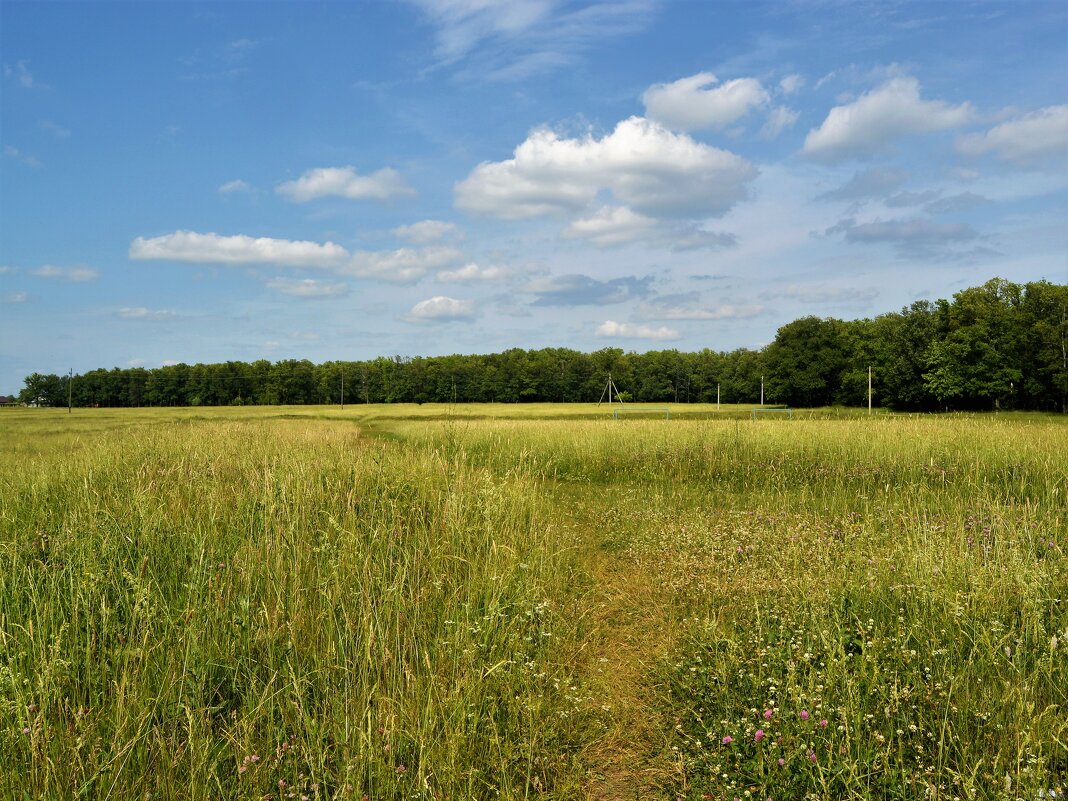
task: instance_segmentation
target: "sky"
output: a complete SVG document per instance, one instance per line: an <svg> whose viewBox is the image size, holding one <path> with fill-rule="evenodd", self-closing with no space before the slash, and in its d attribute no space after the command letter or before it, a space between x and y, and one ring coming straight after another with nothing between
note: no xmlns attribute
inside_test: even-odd
<svg viewBox="0 0 1068 801"><path fill-rule="evenodd" d="M234 360L339 359L496 352L510 348L731 350L770 343L778 327L804 315L855 319L897 310L917 300L944 298L993 278L1068 283L1068 2L897 2L460 0L377 2L0 2L0 393L16 393L29 373Z"/></svg>

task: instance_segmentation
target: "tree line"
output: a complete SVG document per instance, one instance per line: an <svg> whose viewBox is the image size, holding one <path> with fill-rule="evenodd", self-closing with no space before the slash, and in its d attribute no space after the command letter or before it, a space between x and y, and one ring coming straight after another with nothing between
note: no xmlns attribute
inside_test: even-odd
<svg viewBox="0 0 1068 801"><path fill-rule="evenodd" d="M759 400L762 380L766 402L802 407L867 404L869 367L875 405L902 411L1017 409L1068 411L1068 286L1043 281L1020 284L994 278L983 285L960 291L950 300L918 301L897 312L853 321L807 316L780 327L774 341L762 349L627 352L615 347L587 353L564 348L512 349L496 354L429 357L379 357L371 360L313 363L307 360L236 362L90 371L73 377L33 373L18 397L24 403L50 407L72 405L101 407L234 405L373 403L524 402L597 402L610 372L624 399L641 403L698 402L753 403Z"/></svg>

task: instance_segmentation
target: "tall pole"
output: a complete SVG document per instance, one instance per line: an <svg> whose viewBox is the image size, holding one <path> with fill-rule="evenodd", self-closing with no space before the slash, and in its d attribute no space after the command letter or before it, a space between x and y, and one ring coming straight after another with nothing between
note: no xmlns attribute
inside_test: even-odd
<svg viewBox="0 0 1068 801"><path fill-rule="evenodd" d="M872 369L869 364L868 371L868 414L870 415L872 411Z"/></svg>
<svg viewBox="0 0 1068 801"><path fill-rule="evenodd" d="M68 381L68 414L72 413L72 380L73 372L72 367L69 372Z"/></svg>
<svg viewBox="0 0 1068 801"><path fill-rule="evenodd" d="M721 410L720 409L720 385L721 384L717 383L717 411Z"/></svg>
<svg viewBox="0 0 1068 801"><path fill-rule="evenodd" d="M760 401L760 405L763 406L764 404L764 376L761 376L761 386Z"/></svg>

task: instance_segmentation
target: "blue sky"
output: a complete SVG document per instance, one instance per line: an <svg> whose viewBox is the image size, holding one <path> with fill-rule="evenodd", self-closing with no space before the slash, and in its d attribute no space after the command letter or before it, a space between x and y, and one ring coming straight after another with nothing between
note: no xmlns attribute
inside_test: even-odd
<svg viewBox="0 0 1068 801"><path fill-rule="evenodd" d="M805 314L853 318L893 311L917 299L944 297L989 279L1068 281L1068 5L1062 2L567 2L563 0L419 0L391 3L74 3L1 1L0 6L0 392L16 392L28 373L183 362L492 352L514 347L733 349L766 345L780 325Z"/></svg>

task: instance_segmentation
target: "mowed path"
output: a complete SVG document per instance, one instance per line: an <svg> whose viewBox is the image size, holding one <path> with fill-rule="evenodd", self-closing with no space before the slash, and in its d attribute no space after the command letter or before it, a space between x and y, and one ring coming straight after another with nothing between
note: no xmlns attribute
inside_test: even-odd
<svg viewBox="0 0 1068 801"><path fill-rule="evenodd" d="M603 494L591 493L589 488L556 487L558 509L566 510L567 524L573 527L576 541L583 543L583 560L591 580L587 592L575 601L585 632L578 664L591 699L590 703L605 727L603 735L590 745L585 756L590 768L588 796L592 801L628 801L665 798L665 786L678 773L670 757L670 738L674 724L662 716L663 702L656 682L658 660L672 647L674 631L670 591L660 579L658 570L629 551L613 526L613 519L626 511L617 504L627 502L607 488Z"/></svg>

